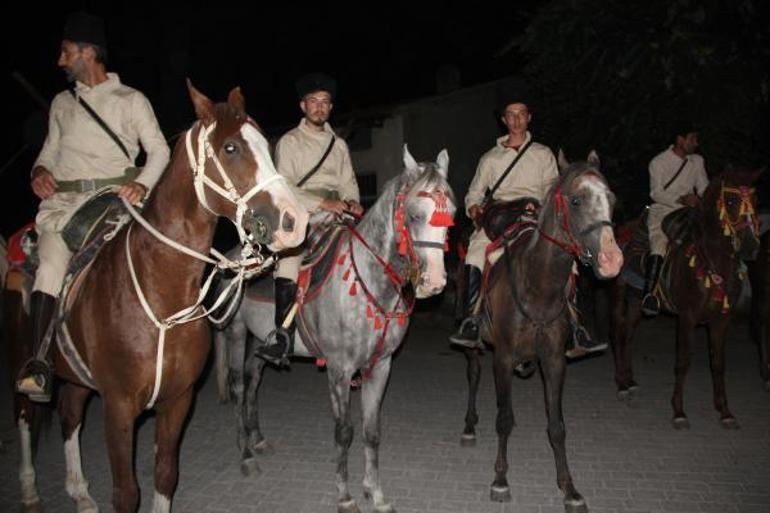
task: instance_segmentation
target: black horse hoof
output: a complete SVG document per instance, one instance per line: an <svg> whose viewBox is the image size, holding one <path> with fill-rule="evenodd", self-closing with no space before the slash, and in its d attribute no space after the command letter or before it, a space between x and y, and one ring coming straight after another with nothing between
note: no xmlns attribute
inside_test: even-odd
<svg viewBox="0 0 770 513"><path fill-rule="evenodd" d="M490 500L497 502L511 502L511 494L509 486L499 487L493 485L490 490Z"/></svg>
<svg viewBox="0 0 770 513"><path fill-rule="evenodd" d="M463 447L475 447L476 445L476 438L475 434L471 434L463 433L461 437L460 445Z"/></svg>
<svg viewBox="0 0 770 513"><path fill-rule="evenodd" d="M247 477L255 473L260 475L261 471L256 458L250 457L252 458L247 458L241 461L240 467L240 471L243 476Z"/></svg>
<svg viewBox="0 0 770 513"><path fill-rule="evenodd" d="M723 428L727 430L736 430L740 429L740 425L735 417L730 416L720 419L720 422Z"/></svg>
<svg viewBox="0 0 770 513"><path fill-rule="evenodd" d="M675 417L672 422L673 426L676 430L689 430L690 428L689 420L685 417Z"/></svg>

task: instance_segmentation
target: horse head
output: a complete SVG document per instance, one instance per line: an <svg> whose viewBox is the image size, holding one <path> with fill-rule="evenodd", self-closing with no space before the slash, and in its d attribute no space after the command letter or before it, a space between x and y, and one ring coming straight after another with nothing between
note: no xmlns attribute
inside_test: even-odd
<svg viewBox="0 0 770 513"><path fill-rule="evenodd" d="M453 225L453 217L456 210L454 194L447 180L449 159L447 151L443 149L438 155L435 163L416 163L405 144L403 155L404 170L401 176L401 186L397 198L397 205L395 214L397 234L399 238L399 253L403 256L407 256L410 262L409 277L414 287L417 298L424 298L440 293L446 284L446 274L444 262L449 227Z"/></svg>
<svg viewBox="0 0 770 513"><path fill-rule="evenodd" d="M558 182L549 194L545 202L551 205L551 209L543 209L541 216L546 215L546 211L554 209L563 236L568 242L554 241L564 249L580 259L585 265L591 265L596 275L604 279L615 277L619 273L623 263L623 256L615 240L611 220L616 197L599 170L600 161L595 151L591 151L585 162L579 162L568 164L560 153L560 163L563 168Z"/></svg>
<svg viewBox="0 0 770 513"><path fill-rule="evenodd" d="M304 240L308 214L285 181L277 172L270 156L268 144L259 127L245 112L245 101L238 87L230 92L227 102L215 104L188 81L188 88L198 121L186 134L188 159L195 178L195 189L199 202L214 215L229 218L235 225L242 242L256 243L274 251L297 246Z"/></svg>
<svg viewBox="0 0 770 513"><path fill-rule="evenodd" d="M760 220L757 211L757 198L756 191L753 185L765 169L753 169L729 164L721 174L711 181L705 192L701 205L701 212L707 225L714 227L714 231L718 228L725 237L730 237L733 250L741 260L755 260L760 244Z"/></svg>

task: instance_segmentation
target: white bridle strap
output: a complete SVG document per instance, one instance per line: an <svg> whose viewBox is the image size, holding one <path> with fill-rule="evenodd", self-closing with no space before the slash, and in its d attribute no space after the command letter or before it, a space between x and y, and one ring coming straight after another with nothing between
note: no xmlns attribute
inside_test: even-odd
<svg viewBox="0 0 770 513"><path fill-rule="evenodd" d="M236 218L234 223L242 243L252 242L242 225L243 214L248 210L248 201L255 195L266 188L272 182L285 179L281 174L276 174L257 184L241 196L230 179L213 150L208 137L217 125L213 123L206 128L200 121L197 142L197 159L192 143L192 128L187 131L185 139L188 161L193 172L196 195L200 203L210 212L215 215L219 215L211 209L206 200L204 185L236 205ZM207 158L212 160L221 177L224 188L205 174L205 163Z"/></svg>

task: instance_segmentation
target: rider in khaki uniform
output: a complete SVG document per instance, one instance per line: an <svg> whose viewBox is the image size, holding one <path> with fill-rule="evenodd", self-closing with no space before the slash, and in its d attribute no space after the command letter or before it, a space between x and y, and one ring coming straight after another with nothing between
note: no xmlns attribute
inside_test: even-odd
<svg viewBox="0 0 770 513"><path fill-rule="evenodd" d="M340 214L351 212L356 215L362 214L363 209L360 203L358 186L352 166L347 144L335 134L328 122L337 86L333 79L325 74L314 73L302 77L297 83L299 105L304 115L297 127L284 134L276 145L275 158L277 171L298 188L297 193L300 201L311 214L325 211ZM276 265L275 278L275 316L276 330L271 333L265 345L257 349L258 355L278 365L288 365L287 356L292 350L295 327L294 319L285 329L283 324L294 303L297 289L297 277L305 249L301 247L284 252Z"/></svg>
<svg viewBox="0 0 770 513"><path fill-rule="evenodd" d="M495 146L482 156L465 198L466 213L477 227L470 238L467 254L465 259L467 282L467 308L466 317L457 332L450 336L451 343L470 348L484 348L479 336L478 320L475 309L479 296L486 249L490 241L481 225L484 201L511 201L522 198L534 198L541 203L559 175L555 157L548 147L533 141L528 128L532 115L527 104L526 95L523 93L502 104L502 121L509 133L497 139ZM604 349L607 344L599 344L586 339L574 353L579 354ZM519 158L493 193L491 198L487 198L488 190L492 190L517 156ZM490 260L495 261L503 251L499 251L490 255Z"/></svg>
<svg viewBox="0 0 770 513"><path fill-rule="evenodd" d="M147 98L140 92L121 83L117 74L105 72L106 44L102 19L79 11L70 15L65 26L58 63L75 89L61 92L54 99L50 107L48 136L31 172L31 187L41 201L36 219L39 261L31 301L31 317L33 325L33 354L36 355L54 313L55 305L71 254L61 236L61 231L77 209L103 187L114 186L119 196L134 204L141 200L159 179L169 160L169 149ZM39 401L49 401L53 371L45 360L32 359L22 368L16 389ZM123 144L128 156L79 102L81 98L97 113ZM138 175L125 172L134 164L141 145L147 153L146 165Z"/></svg>
<svg viewBox="0 0 770 513"><path fill-rule="evenodd" d="M703 193L708 185L708 179L702 156L695 153L699 144L697 131L690 123L679 123L675 130L673 145L653 158L649 164L650 186L650 193L653 203L650 207L647 219L650 245L650 255L646 263L642 308L646 315L655 315L659 313L660 306L658 298L653 294L668 245L668 240L662 229L662 221L670 213L681 208L697 206Z"/></svg>

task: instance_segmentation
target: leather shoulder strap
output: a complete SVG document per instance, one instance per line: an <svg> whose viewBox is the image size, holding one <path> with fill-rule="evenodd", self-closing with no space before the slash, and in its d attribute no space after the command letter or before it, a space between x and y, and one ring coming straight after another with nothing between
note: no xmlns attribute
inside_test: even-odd
<svg viewBox="0 0 770 513"><path fill-rule="evenodd" d="M127 159L133 163L129 153L125 146L115 133L110 128L106 123L92 108L82 97L78 97L73 89L69 89L69 91L78 101L88 113L110 137L119 147L127 158Z"/></svg>

